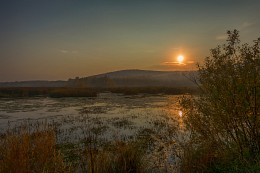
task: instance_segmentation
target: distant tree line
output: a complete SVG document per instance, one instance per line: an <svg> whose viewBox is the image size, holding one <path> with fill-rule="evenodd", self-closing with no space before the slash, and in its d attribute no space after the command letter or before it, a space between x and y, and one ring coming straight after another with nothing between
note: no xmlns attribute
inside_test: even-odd
<svg viewBox="0 0 260 173"><path fill-rule="evenodd" d="M7 88L0 88L0 98L3 97L37 97L41 96L42 97L93 97L97 96L98 93L107 92L115 93L119 93L127 95L144 94L175 94L173 95L179 94L196 93L197 89L198 88L178 87L120 87L98 88L91 88L83 87L85 88L63 87L47 88L35 87L11 87Z"/></svg>

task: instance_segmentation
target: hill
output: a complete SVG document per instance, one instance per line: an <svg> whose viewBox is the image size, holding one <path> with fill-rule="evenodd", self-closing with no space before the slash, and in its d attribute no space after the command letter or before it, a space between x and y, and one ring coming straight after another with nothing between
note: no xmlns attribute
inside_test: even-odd
<svg viewBox="0 0 260 173"><path fill-rule="evenodd" d="M81 87L102 88L125 87L194 87L194 84L188 77L191 73L196 75L196 71L160 71L138 70L123 70L105 73L86 77L81 78L77 77L74 79L70 79L67 81L31 81L9 82L0 82L0 87Z"/></svg>
<svg viewBox="0 0 260 173"><path fill-rule="evenodd" d="M195 74L196 76L196 71L158 71L138 70L123 70L119 71L116 71L97 75L81 78L70 79L68 82L68 86L91 87L145 87L194 87L195 85L189 78L190 74Z"/></svg>

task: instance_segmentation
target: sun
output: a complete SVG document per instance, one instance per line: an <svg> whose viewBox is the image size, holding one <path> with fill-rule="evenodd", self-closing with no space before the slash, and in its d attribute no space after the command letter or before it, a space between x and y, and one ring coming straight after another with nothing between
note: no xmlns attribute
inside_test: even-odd
<svg viewBox="0 0 260 173"><path fill-rule="evenodd" d="M180 64L181 63L184 61L184 56L182 55L178 55L177 60Z"/></svg>

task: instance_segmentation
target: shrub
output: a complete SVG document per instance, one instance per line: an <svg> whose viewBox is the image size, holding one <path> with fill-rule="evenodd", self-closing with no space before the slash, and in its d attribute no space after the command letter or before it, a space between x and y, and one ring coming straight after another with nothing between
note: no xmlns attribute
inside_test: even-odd
<svg viewBox="0 0 260 173"><path fill-rule="evenodd" d="M200 171L221 165L232 165L234 164L239 167L242 165L257 165L259 170L260 136L260 111L259 107L260 67L260 38L254 41L254 45L245 44L241 45L238 31L227 31L228 37L227 42L228 43L211 50L211 56L207 57L203 65L198 65L198 73L199 77L195 80L200 88L200 95L195 97L185 97L181 102L185 110L184 112L186 125L190 133L191 139L190 152L195 153L200 158L195 157L190 161L197 164L191 164L194 170ZM208 154L212 155L204 161L204 166L199 168L198 161ZM183 159L187 158L184 153Z"/></svg>

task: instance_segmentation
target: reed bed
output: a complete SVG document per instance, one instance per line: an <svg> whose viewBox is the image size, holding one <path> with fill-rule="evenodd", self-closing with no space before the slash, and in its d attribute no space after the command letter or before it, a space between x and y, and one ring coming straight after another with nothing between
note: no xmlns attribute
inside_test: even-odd
<svg viewBox="0 0 260 173"><path fill-rule="evenodd" d="M65 163L63 159L63 156L60 151L56 149L56 138L54 129L45 127L47 128L40 129L39 127L35 129L34 128L32 133L28 125L24 125L18 129L20 131L14 130L9 130L1 136L0 145L0 172L22 173L45 172L71 172L71 168L70 165Z"/></svg>

